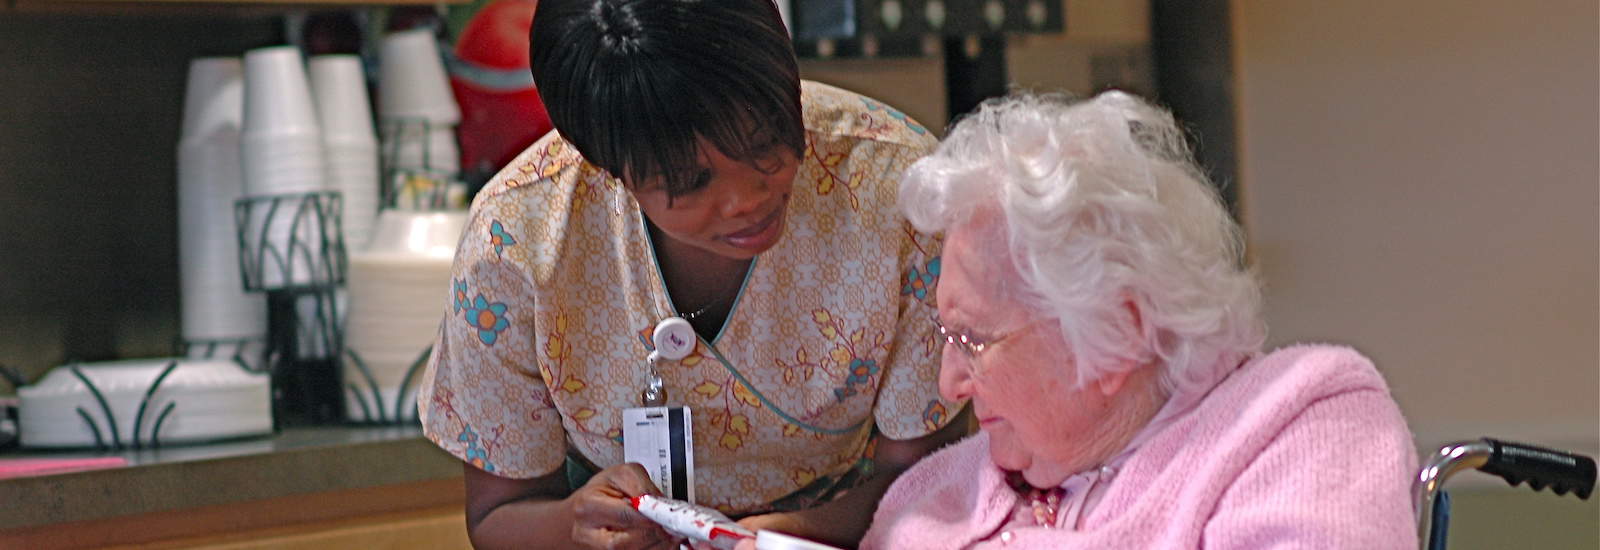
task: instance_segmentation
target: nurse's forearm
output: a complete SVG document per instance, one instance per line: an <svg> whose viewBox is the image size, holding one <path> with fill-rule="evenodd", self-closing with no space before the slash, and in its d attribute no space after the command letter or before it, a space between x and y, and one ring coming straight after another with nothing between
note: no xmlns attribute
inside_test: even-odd
<svg viewBox="0 0 1600 550"><path fill-rule="evenodd" d="M467 523L469 538L476 549L519 548L571 548L573 517L571 507L565 504L567 489L565 477L558 472L538 478L524 480L503 478L480 470L470 464L464 464L467 505Z"/></svg>
<svg viewBox="0 0 1600 550"><path fill-rule="evenodd" d="M466 464L467 522L470 538L476 548L614 548L634 550L666 550L677 546L676 540L655 523L639 513L631 503L631 498L646 494L658 494L641 465L631 463L609 467L593 475L584 486L568 494L564 471L560 469L539 478L525 480L501 478Z"/></svg>
<svg viewBox="0 0 1600 550"><path fill-rule="evenodd" d="M507 548L528 549L566 549L575 546L571 539L573 518L570 508L561 498L535 497L500 505L469 528L469 537L474 548L480 550Z"/></svg>
<svg viewBox="0 0 1600 550"><path fill-rule="evenodd" d="M875 476L832 501L813 508L799 511L775 513L750 518L743 524L756 529L769 529L845 548L852 548L857 545L869 525L878 502L900 472L879 472Z"/></svg>

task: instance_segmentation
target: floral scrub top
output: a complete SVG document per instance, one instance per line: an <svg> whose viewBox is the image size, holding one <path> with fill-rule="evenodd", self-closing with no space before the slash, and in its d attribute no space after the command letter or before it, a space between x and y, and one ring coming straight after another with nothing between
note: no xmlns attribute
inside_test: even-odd
<svg viewBox="0 0 1600 550"><path fill-rule="evenodd" d="M938 342L932 320L941 241L911 228L896 210L898 179L910 163L931 151L937 142L926 129L896 110L861 95L808 81L802 85L807 144L792 192L784 237L753 262L731 312L714 342L700 339L690 357L660 363L670 406L691 406L697 501L735 515L807 507L858 480L870 467L874 435L909 440L939 429L960 409L937 396ZM516 158L479 193L456 254L447 316L417 397L425 435L445 450L486 471L516 479L551 474L573 452L597 469L622 462L621 410L640 405L653 326L676 313L664 287L641 212L620 182L593 166L553 132Z"/></svg>

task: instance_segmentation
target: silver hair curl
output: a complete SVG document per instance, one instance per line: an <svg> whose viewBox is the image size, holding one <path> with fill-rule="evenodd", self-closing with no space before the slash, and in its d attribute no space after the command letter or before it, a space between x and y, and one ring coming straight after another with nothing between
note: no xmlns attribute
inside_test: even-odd
<svg viewBox="0 0 1600 550"><path fill-rule="evenodd" d="M1113 91L1076 103L1061 95L1016 94L987 102L959 121L934 153L910 166L900 186L900 206L914 226L933 233L962 225L979 209L993 210L1002 230L982 231L998 242L984 244L983 249L1008 251L1021 281L1013 295L1042 315L1059 319L1063 338L1075 364L1078 386L1153 361L1160 362L1162 386L1172 397L1206 391L1262 346L1266 330L1261 314L1261 290L1255 275L1242 267L1243 236L1192 157L1172 115L1129 94ZM1127 303L1135 304L1143 322L1136 325Z"/></svg>

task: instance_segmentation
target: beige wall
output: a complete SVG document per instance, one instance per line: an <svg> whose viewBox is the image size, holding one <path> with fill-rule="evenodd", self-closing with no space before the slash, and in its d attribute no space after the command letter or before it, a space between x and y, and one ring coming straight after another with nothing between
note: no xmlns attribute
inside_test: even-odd
<svg viewBox="0 0 1600 550"><path fill-rule="evenodd" d="M1447 0L1314 2L1234 1L1242 196L1248 234L1265 280L1273 342L1330 341L1349 343L1373 357L1384 371L1422 446L1488 434L1595 452L1600 431L1597 269L1600 241L1597 237L1597 155L1597 4L1592 0L1520 2Z"/></svg>

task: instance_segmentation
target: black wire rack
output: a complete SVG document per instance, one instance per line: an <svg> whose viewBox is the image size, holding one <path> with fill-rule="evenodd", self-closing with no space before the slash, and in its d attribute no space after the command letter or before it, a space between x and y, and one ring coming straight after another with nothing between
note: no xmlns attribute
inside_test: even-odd
<svg viewBox="0 0 1600 550"><path fill-rule="evenodd" d="M355 422L363 424L391 425L416 424L419 420L415 398L415 389L412 384L416 376L426 365L431 355L432 347L428 346L408 368L396 390L392 406L386 408L383 392L371 370L354 350L345 350L345 358L356 373L360 374L366 386L362 387L355 383L347 382L346 387L348 399L347 403L353 403L360 411L359 416L351 414Z"/></svg>
<svg viewBox="0 0 1600 550"><path fill-rule="evenodd" d="M240 253L240 269L245 291L322 291L334 288L344 283L348 269L342 226L342 198L340 192L327 192L250 196L235 201L235 225Z"/></svg>
<svg viewBox="0 0 1600 550"><path fill-rule="evenodd" d="M268 335L262 363L272 380L274 426L337 423L343 419L342 386L339 364L344 348L339 288L346 280L348 265L341 220L342 198L337 191L251 196L235 201L235 222L239 248L242 283L246 291L267 293L268 306Z"/></svg>
<svg viewBox="0 0 1600 550"><path fill-rule="evenodd" d="M265 337L245 338L201 339L182 339L177 342L177 356L192 359L226 359L235 363L248 372L257 373L264 373L269 371L270 350L266 345Z"/></svg>
<svg viewBox="0 0 1600 550"><path fill-rule="evenodd" d="M385 137L380 156L383 186L380 201L381 207L411 210L433 210L462 207L467 186L461 180L461 170L435 155L432 145L433 132L450 128L454 125L439 124L423 118L408 118L398 117L384 119ZM415 156L402 160L403 153L417 151ZM459 158L452 160L459 165Z"/></svg>
<svg viewBox="0 0 1600 550"><path fill-rule="evenodd" d="M237 340L186 342L185 354L213 357L226 353L248 371L267 372L272 376L274 425L353 423L375 425L415 424L417 420L413 383L432 351L425 348L408 369L390 402L369 366L356 351L345 347L343 299L339 288L347 281L348 261L340 220L341 197L337 192L246 197L234 203L244 289L268 294L268 335L262 351L248 354L249 342ZM358 374L358 380L345 380L345 372Z"/></svg>
<svg viewBox="0 0 1600 550"><path fill-rule="evenodd" d="M16 406L17 400L9 398L0 398L0 451L18 445L18 433L20 429L18 411ZM19 389L25 385L26 381L21 373L3 364L0 364L0 380L6 381L14 389Z"/></svg>

